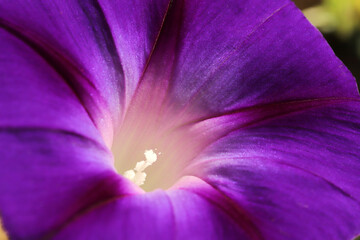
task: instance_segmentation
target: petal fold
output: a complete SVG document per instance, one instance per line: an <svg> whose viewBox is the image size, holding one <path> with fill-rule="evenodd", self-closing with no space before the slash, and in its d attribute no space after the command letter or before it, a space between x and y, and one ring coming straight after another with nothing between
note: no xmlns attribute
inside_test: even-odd
<svg viewBox="0 0 360 240"><path fill-rule="evenodd" d="M161 239L200 239L260 239L258 238L250 238L242 228L222 210L204 197L193 191L194 186L198 186L196 190L206 195L213 195L214 190L198 184L199 181L195 181L191 178L191 187L183 185L183 189L176 189L165 192L160 190L149 193L115 199L100 205L83 214L67 225L67 226L54 236L54 239L115 239Z"/></svg>
<svg viewBox="0 0 360 240"><path fill-rule="evenodd" d="M74 1L70 2L58 1L45 2L23 1L15 1L1 0L0 5L0 27L15 31L27 40L27 44L33 45L42 50L41 55L45 55L50 64L57 67L61 66L60 73L69 72L64 77L75 91L97 126L102 131L104 136L111 142L114 128L120 124L127 103L136 87L147 60L156 41L169 1L99 1Z"/></svg>
<svg viewBox="0 0 360 240"><path fill-rule="evenodd" d="M244 1L233 0L225 2L217 0L213 1L175 1L171 6L158 42L153 54L142 84L148 86L144 92L140 92L141 97L147 92L151 91L155 93L157 101L166 101L171 106L180 111L189 111L194 115L206 116L210 114L236 110L241 108L284 101L341 97L354 98L358 96L355 79L343 64L335 55L320 33L308 22L299 9L289 0L273 1ZM154 99L148 99L154 107ZM144 106L147 101L143 100Z"/></svg>
<svg viewBox="0 0 360 240"><path fill-rule="evenodd" d="M75 93L58 72L33 48L11 31L0 29L0 81L2 85L0 89L0 183L0 212L4 227L12 239L39 239L60 226L75 214L97 202L111 197L134 192L128 184L114 171L112 155L107 147L99 129L95 127L94 123Z"/></svg>
<svg viewBox="0 0 360 240"><path fill-rule="evenodd" d="M263 235L271 239L350 239L360 232L360 193L359 189L360 181L360 100L350 100L345 102L328 104L285 115L233 130L210 145L195 162L191 171L230 198L248 212Z"/></svg>

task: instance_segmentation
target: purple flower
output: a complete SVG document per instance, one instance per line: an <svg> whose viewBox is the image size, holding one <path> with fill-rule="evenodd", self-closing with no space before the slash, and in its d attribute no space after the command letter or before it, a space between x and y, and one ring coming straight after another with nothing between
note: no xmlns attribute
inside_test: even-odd
<svg viewBox="0 0 360 240"><path fill-rule="evenodd" d="M0 8L0 209L3 225L11 239L308 239L351 239L360 233L360 100L354 78L332 51L319 32L310 25L294 4L287 0L219 0L193 1L144 0L53 1L1 0ZM142 177L141 182L146 177L143 189L165 188L146 193L121 175L127 170ZM151 166L147 166L151 158L144 159L143 152L152 149L158 158Z"/></svg>

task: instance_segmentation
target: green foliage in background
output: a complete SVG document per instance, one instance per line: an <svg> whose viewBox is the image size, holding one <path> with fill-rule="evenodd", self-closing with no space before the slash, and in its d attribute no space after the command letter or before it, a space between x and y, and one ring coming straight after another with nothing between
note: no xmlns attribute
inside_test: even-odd
<svg viewBox="0 0 360 240"><path fill-rule="evenodd" d="M317 27L324 32L336 32L341 38L345 39L349 38L356 32L360 30L360 0L323 0L321 4L304 10L304 13L309 20Z"/></svg>

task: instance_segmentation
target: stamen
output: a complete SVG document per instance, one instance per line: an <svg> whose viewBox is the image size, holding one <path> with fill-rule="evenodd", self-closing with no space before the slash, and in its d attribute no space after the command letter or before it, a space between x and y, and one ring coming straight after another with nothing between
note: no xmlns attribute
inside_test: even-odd
<svg viewBox="0 0 360 240"><path fill-rule="evenodd" d="M136 163L135 169L126 171L123 175L134 183L139 186L143 185L146 179L146 175L147 176L145 172L143 172L144 170L155 162L157 161L157 154L151 149L152 150L147 150L144 152L145 158L145 162L144 160Z"/></svg>

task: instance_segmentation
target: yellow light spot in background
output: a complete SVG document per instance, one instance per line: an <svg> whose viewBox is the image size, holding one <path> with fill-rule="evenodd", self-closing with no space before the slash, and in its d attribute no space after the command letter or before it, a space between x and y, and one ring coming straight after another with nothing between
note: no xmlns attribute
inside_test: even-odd
<svg viewBox="0 0 360 240"><path fill-rule="evenodd" d="M1 218L0 221L0 240L8 240L7 236L2 228L1 222Z"/></svg>
<svg viewBox="0 0 360 240"><path fill-rule="evenodd" d="M360 0L323 0L321 4L302 10L305 15L314 26L318 27L321 31L326 33L331 32L336 32L341 38L346 39L352 36L355 31L360 29Z"/></svg>

